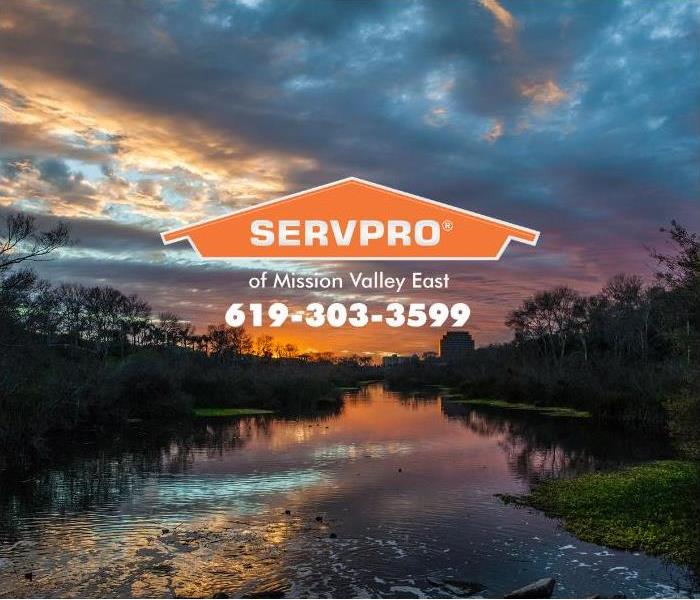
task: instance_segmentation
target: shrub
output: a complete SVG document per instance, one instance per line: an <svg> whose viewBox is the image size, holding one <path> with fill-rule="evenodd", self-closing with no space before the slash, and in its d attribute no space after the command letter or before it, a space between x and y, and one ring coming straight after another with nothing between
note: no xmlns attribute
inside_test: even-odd
<svg viewBox="0 0 700 600"><path fill-rule="evenodd" d="M155 353L145 352L132 355L108 368L98 392L99 402L93 407L103 414L94 415L97 420L103 420L105 416L118 416L126 418L161 419L165 420L191 412L192 405L191 398L181 389L176 374L169 366L164 358Z"/></svg>

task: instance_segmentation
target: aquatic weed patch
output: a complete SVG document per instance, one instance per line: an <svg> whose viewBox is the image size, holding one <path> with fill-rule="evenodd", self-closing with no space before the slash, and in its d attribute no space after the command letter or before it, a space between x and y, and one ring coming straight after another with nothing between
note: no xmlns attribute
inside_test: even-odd
<svg viewBox="0 0 700 600"><path fill-rule="evenodd" d="M583 411L568 407L552 406L540 406L532 404L522 403L514 403L502 400L490 399L452 399L453 393L441 396L445 399L451 402L462 404L481 406L485 406L510 410L515 410L536 412L548 416L559 416L564 417L587 418L591 416L589 412Z"/></svg>
<svg viewBox="0 0 700 600"><path fill-rule="evenodd" d="M248 408L194 408L194 414L199 417L220 417L243 416L250 416L254 415L271 414L275 412L271 410Z"/></svg>
<svg viewBox="0 0 700 600"><path fill-rule="evenodd" d="M582 540L625 550L640 550L652 555L659 555L681 564L698 569L697 539L700 516L698 502L700 487L700 472L697 463L670 460L650 463L617 471L582 475L571 479L559 479L546 481L534 489L531 494L522 498L522 502L561 520L563 527Z"/></svg>

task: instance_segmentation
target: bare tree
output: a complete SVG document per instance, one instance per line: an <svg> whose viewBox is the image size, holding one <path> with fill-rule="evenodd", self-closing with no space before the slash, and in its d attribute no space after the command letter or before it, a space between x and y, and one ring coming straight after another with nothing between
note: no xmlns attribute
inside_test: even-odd
<svg viewBox="0 0 700 600"><path fill-rule="evenodd" d="M25 262L45 259L51 253L60 247L70 243L69 231L65 225L60 223L52 229L39 232L33 216L18 213L7 216L5 228L0 228L0 319L8 328L10 323L17 324L27 318L32 301L31 294L37 284L37 278L33 271L25 267L15 268Z"/></svg>
<svg viewBox="0 0 700 600"><path fill-rule="evenodd" d="M563 358L566 352L570 338L578 334L580 327L579 320L583 314L581 310L581 296L575 291L567 287L563 286L550 290L539 292L532 297L524 301L522 305L511 313L506 321L506 325L515 330L516 339L522 342L533 341L539 343L544 356L559 360Z"/></svg>
<svg viewBox="0 0 700 600"><path fill-rule="evenodd" d="M217 326L211 325L208 327L207 336L210 342L211 353L218 356L222 360L230 356L239 357L251 353L253 349L253 344L251 339L243 327L235 328L223 324Z"/></svg>
<svg viewBox="0 0 700 600"><path fill-rule="evenodd" d="M21 263L28 261L46 260L46 257L59 248L71 244L69 228L63 223L59 223L51 229L40 231L37 227L34 216L19 213L7 215L5 231L0 235L0 274Z"/></svg>

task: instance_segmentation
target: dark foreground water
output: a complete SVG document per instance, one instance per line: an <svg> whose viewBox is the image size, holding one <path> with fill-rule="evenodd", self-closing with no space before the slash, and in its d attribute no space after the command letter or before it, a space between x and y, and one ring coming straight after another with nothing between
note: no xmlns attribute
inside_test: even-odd
<svg viewBox="0 0 700 600"><path fill-rule="evenodd" d="M496 596L545 576L557 578L556 597L623 594L629 597L690 596L692 584L685 570L642 554L617 551L579 541L536 511L503 505L494 493L523 493L541 477L573 474L665 455L663 444L613 431L603 431L583 421L465 407L443 401L437 393L405 395L390 393L377 383L349 395L338 413L307 419L250 418L197 424L187 431L133 432L104 445L90 445L63 465L21 482L3 481L0 490L0 596L209 596L221 590L232 596L278 590L295 597L446 597L452 595L435 581L450 576L483 584L482 597Z"/></svg>

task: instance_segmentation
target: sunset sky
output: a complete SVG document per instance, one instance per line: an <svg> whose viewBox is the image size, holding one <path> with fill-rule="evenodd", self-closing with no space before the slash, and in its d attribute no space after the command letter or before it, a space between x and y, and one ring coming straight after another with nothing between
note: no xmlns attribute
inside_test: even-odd
<svg viewBox="0 0 700 600"><path fill-rule="evenodd" d="M535 290L562 283L592 293L619 270L649 275L653 267L645 247L664 245L657 228L675 218L696 231L700 229L700 3L676 1L573 2L562 0L453 0L448 2L227 0L118 2L4 0L0 6L0 217L16 209L69 222L78 243L54 261L35 265L46 279L108 285L144 296L156 311L173 310L202 330L208 322L221 322L229 302L282 299L296 305L330 296L250 293L247 278L272 264L201 261L187 243L163 247L159 232L345 177L355 176L539 230L542 236L536 248L513 243L498 263L424 263L420 269L432 274L450 273L453 283L449 291L401 297L402 301L467 301L473 310L469 327L479 345L509 339L504 316ZM433 350L438 331L379 327L312 330L291 326L275 334L306 349L380 353ZM381 269L391 275L414 271L413 263L288 264L286 270L326 273ZM384 302L396 299L379 293L354 296L350 288L330 298Z"/></svg>

